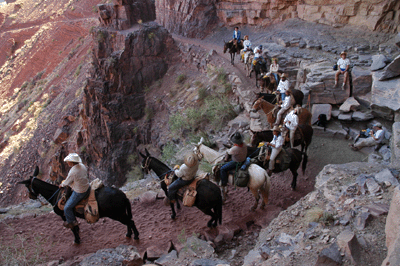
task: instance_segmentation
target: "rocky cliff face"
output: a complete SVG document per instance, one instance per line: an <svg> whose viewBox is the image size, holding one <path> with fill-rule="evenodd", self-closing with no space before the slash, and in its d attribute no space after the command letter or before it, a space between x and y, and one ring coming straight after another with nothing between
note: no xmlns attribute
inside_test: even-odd
<svg viewBox="0 0 400 266"><path fill-rule="evenodd" d="M137 145L146 141L147 129L138 124L137 120L141 119L145 114L150 116L151 110L145 110L146 106L144 91L152 82L160 78L166 73L171 54L177 51L172 38L166 29L154 23L147 23L133 28L126 34L115 31L107 31L103 29L99 29L93 33L96 43L94 49L94 68L85 91L84 102L84 109L80 112L83 119L82 141L86 149L86 153L91 155L86 159L89 165L94 165L92 173L104 180L109 184L122 185L126 179L125 174L130 170L129 155L134 154Z"/></svg>
<svg viewBox="0 0 400 266"><path fill-rule="evenodd" d="M161 0L156 2L156 12L157 22L167 28L170 32L182 35L186 37L195 38L202 38L206 36L218 22L216 0Z"/></svg>
<svg viewBox="0 0 400 266"><path fill-rule="evenodd" d="M203 30L208 30L215 22L212 16L216 13L220 21L229 26L243 24L265 26L292 18L299 18L306 21L320 23L338 27L345 25L361 26L373 30L388 32L395 32L400 30L400 2L393 0L380 0L376 1L368 0L350 0L352 1L338 0L329 1L323 0L249 0L245 1L225 0L220 1L208 0L194 1L196 0L163 0L156 3L156 7L157 21L171 31L180 34L190 37L194 37L203 34Z"/></svg>

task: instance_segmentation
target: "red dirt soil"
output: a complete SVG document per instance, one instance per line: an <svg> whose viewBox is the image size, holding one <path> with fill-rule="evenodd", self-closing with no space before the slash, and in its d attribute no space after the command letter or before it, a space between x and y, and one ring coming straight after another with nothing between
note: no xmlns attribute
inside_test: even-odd
<svg viewBox="0 0 400 266"><path fill-rule="evenodd" d="M1 242L8 243L18 246L20 241L16 241L16 235L27 239L23 244L25 250L33 256L38 249L38 238L43 239L40 243L41 256L45 261L58 260L68 260L76 256L95 252L100 249L113 248L123 244L136 246L142 255L147 248L156 246L167 253L168 244L171 240L176 247L180 247L183 235L188 237L194 234L218 236L218 228L228 227L233 230L245 230L253 223L262 227L266 226L284 209L291 205L312 190L314 185L314 179L309 178L305 179L300 173L296 192L290 189L291 174L289 170L282 174L274 174L271 180L270 198L269 203L264 210L250 211L250 207L254 204L254 198L247 188L239 188L229 187L228 199L223 207L223 217L222 224L215 229L209 229L206 225L209 218L196 208L182 207L174 221L170 217L171 212L169 207L164 206L162 200L157 200L153 203L147 204L136 201L132 204L133 218L139 232L140 240L126 239L126 227L120 223L107 218L103 219L93 225L89 225L81 219L80 231L81 245L73 245L73 233L68 229L63 228L61 218L53 213L37 216L28 215L24 218L18 219L7 219L0 223L0 229L2 233Z"/></svg>

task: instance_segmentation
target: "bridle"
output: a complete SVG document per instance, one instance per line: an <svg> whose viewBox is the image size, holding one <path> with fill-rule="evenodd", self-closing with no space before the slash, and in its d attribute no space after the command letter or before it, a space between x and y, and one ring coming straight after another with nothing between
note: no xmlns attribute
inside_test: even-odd
<svg viewBox="0 0 400 266"><path fill-rule="evenodd" d="M31 180L30 184L31 185L27 186L29 192L32 199L38 199L36 198L40 195L34 191L33 186L33 182L36 177L35 175Z"/></svg>
<svg viewBox="0 0 400 266"><path fill-rule="evenodd" d="M145 161L144 165L141 165L141 168L147 173L149 172L149 168L151 160L151 158L152 157L148 156Z"/></svg>

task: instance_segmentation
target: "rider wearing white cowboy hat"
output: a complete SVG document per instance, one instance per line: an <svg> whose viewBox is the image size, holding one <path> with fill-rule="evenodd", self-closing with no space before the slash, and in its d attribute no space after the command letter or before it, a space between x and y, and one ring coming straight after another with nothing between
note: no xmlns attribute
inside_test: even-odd
<svg viewBox="0 0 400 266"><path fill-rule="evenodd" d="M281 118L284 112L289 109L292 105L292 94L290 90L286 90L288 91L285 91L285 95L286 95L284 100L283 103L278 107L282 108L278 111L275 123L275 125L279 125L281 120ZM281 80L281 82L280 85L282 82Z"/></svg>
<svg viewBox="0 0 400 266"><path fill-rule="evenodd" d="M272 130L273 130L274 139L270 142L267 142L266 145L272 147L272 149L269 164L268 175L271 175L275 167L275 160L282 148L284 142L279 126L274 126Z"/></svg>
<svg viewBox="0 0 400 266"><path fill-rule="evenodd" d="M278 85L277 90L278 91L280 92L281 100L284 101L286 96L285 93L285 92L289 90L289 81L287 79L287 74L283 73L281 76L281 80Z"/></svg>
<svg viewBox="0 0 400 266"><path fill-rule="evenodd" d="M175 201L176 194L178 190L186 185L190 184L194 179L196 177L197 169L198 171L199 161L197 155L192 152L190 152L185 156L184 163L178 168L180 169L175 169L175 174L178 178L168 187L168 197L171 203L174 203Z"/></svg>
<svg viewBox="0 0 400 266"><path fill-rule="evenodd" d="M66 186L70 186L73 191L70 197L67 201L64 207L64 212L66 220L63 225L68 228L72 228L78 224L75 217L74 212L74 207L83 199L87 192L89 188L89 182L87 170L86 166L83 164L81 159L78 154L74 153L70 153L64 160L64 162L67 162L68 166L72 167L69 172L67 178L58 186L61 188Z"/></svg>

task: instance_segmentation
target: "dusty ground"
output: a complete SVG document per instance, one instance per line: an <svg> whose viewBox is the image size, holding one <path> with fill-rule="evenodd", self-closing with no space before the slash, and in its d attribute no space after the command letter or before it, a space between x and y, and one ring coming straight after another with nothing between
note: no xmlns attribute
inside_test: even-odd
<svg viewBox="0 0 400 266"><path fill-rule="evenodd" d="M209 218L195 208L183 208L173 222L170 218L170 209L163 205L162 201L157 201L151 204L146 204L136 201L132 201L132 210L135 222L140 233L140 241L125 238L126 228L117 222L105 218L93 225L89 225L82 221L81 228L82 245L72 245L73 237L72 233L62 227L61 219L53 213L36 216L32 214L27 214L22 217L1 220L0 225L0 246L3 251L3 258L11 260L19 258L17 264L31 265L46 261L55 260L65 261L79 255L95 252L99 249L115 247L121 244L128 244L136 246L142 253L151 246L166 247L170 240L177 246L184 241L186 237L196 233L203 236L207 234L216 235L218 229L209 229L205 226ZM305 175L299 174L297 191L290 190L291 176L290 172L272 176L272 181L270 201L265 210L249 211L254 199L251 194L246 188L236 188L230 187L228 200L223 209L223 222L220 228L225 227L243 230L230 242L216 249L221 258L230 261L232 265L241 265L243 258L254 245L259 230L264 227L283 210L314 189L315 175L328 163L344 163L352 160L360 161L365 159L365 154L351 151L347 146L347 141L341 140L329 140L315 137L309 149L309 161ZM72 27L61 27L70 34L65 40L61 37L66 35L58 30L57 24L60 20L55 21L52 29L59 34L64 44L52 48L48 58L54 58L47 63L47 73L58 65L78 43L79 37L85 35L92 21L66 23ZM27 69L22 73L11 72L10 78L6 83L8 90L2 92L2 96L8 96L16 86L21 86L22 82L42 70L46 60L31 58L39 63L31 70L32 75L28 75ZM23 24L19 27L16 22L5 20L3 27L11 34L16 30L26 31L30 37L33 33L31 29L44 21L39 18L29 25ZM196 45L208 50L215 49L220 55L222 48L217 38L202 41L192 40L176 37L178 41L186 42ZM231 66L226 55L219 59L224 67L228 72L234 72L246 81L242 64ZM30 166L26 167L13 178L21 180L30 174ZM70 7L62 19L68 20L79 20L83 17L72 14ZM80 62L77 58L74 65L63 71L73 73ZM177 71L185 72L186 65L176 66ZM6 54L0 54L1 64L6 60ZM89 47L86 42L80 52L84 53ZM43 42L51 43L52 39L50 34ZM35 139L40 140L46 135L44 131ZM252 79L248 84L249 88L255 90ZM261 40L270 36L261 35L254 40ZM66 85L69 79L65 78L59 82ZM34 162L34 156L28 156L30 162ZM168 84L167 77L161 86ZM169 91L169 87L164 87L165 93ZM9 197L10 201L17 193ZM3 197L1 202L8 202ZM68 95L71 100L74 94ZM59 84L55 78L54 84ZM193 71L189 67L186 71ZM55 106L50 110L55 111ZM64 56L59 58L60 53ZM171 76L170 81L175 79Z"/></svg>

